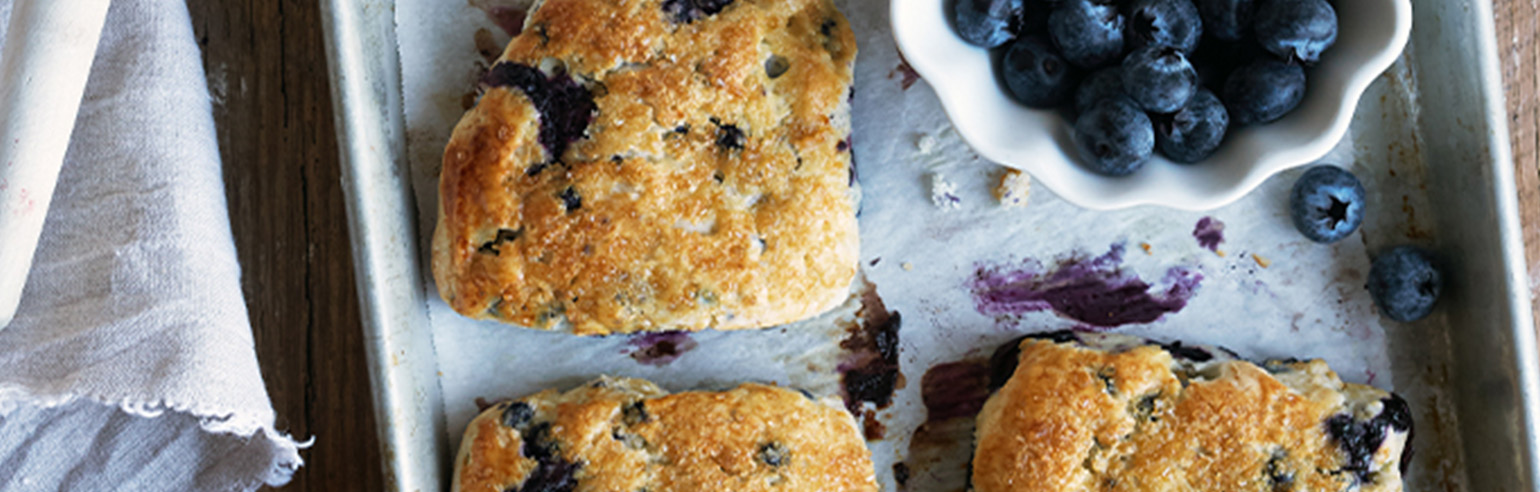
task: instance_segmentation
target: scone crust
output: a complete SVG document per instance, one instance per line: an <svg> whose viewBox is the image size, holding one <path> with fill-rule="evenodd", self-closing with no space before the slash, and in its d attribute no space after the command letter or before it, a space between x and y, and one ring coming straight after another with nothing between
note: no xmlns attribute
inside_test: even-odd
<svg viewBox="0 0 1540 492"><path fill-rule="evenodd" d="M549 481L552 468L569 467L571 479L562 490L735 491L877 491L870 455L852 418L834 402L816 402L795 391L749 383L725 392L690 392L669 394L645 380L618 378L603 378L565 393L548 390L517 401L494 405L474 419L467 429L456 463L452 489L457 492L500 492L538 488L551 485L526 483L535 475ZM543 434L545 448L562 462L556 465L527 456L530 434ZM528 418L512 423L505 416L511 405L528 405Z"/></svg>
<svg viewBox="0 0 1540 492"><path fill-rule="evenodd" d="M439 218L432 244L432 270L442 298L461 315L539 328L560 328L587 335L644 331L757 328L801 320L830 309L846 298L858 256L848 106L856 46L848 23L829 0L736 0L712 15L696 12L683 19L671 12L695 3L678 0L547 0L538 5L497 63L536 68L556 83L576 83L589 93L596 109L576 140L562 147L541 144L542 118L541 103L516 86L493 84L456 127L444 154L440 183Z"/></svg>
<svg viewBox="0 0 1540 492"><path fill-rule="evenodd" d="M1344 383L1320 360L1270 365L1278 374L1241 360L1214 361L1201 367L1201 378L1180 368L1191 363L1178 360L1159 345L1146 344L1114 350L1101 350L1071 342L1024 339L1015 373L986 403L977 420L977 440L971 479L977 492L1093 490L1162 491L1401 491L1399 460L1409 432L1389 428L1363 473L1347 469L1348 456L1328 430L1327 421L1335 416L1361 422L1377 415L1388 393L1368 386Z"/></svg>

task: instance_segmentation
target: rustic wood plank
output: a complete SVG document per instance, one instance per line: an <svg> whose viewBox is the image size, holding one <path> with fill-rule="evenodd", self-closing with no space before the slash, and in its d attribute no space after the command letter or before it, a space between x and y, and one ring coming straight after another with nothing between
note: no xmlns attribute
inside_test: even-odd
<svg viewBox="0 0 1540 492"><path fill-rule="evenodd" d="M1540 73L1540 43L1535 32L1540 29L1540 0L1494 0L1494 14L1508 109L1513 155L1531 288L1535 286L1540 276L1540 152L1540 128ZM1536 324L1540 328L1540 302L1535 302Z"/></svg>
<svg viewBox="0 0 1540 492"><path fill-rule="evenodd" d="M233 228L243 273L243 289L251 315L259 360L278 418L278 427L301 438L317 436L314 447L302 453L307 462L285 491L380 490L383 482L344 209L340 187L339 167L317 2L306 0L188 2L211 86Z"/></svg>

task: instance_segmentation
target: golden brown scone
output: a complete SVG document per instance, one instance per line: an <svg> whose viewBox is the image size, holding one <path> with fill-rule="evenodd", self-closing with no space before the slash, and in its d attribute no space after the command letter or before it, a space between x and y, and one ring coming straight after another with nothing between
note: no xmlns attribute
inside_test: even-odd
<svg viewBox="0 0 1540 492"><path fill-rule="evenodd" d="M440 294L453 309L466 316L588 335L644 331L759 328L810 318L844 301L855 272L858 246L848 107L856 45L849 24L829 0L549 0L539 3L483 81L486 92L456 127L443 158L438 222L433 241L432 269Z"/></svg>
<svg viewBox="0 0 1540 492"><path fill-rule="evenodd" d="M746 384L725 392L690 392L669 394L644 379L603 378L565 393L549 390L515 401L494 405L475 418L467 428L455 465L454 492L561 491L877 491L873 466L857 425L836 400L817 402L801 393L773 386Z"/></svg>
<svg viewBox="0 0 1540 492"><path fill-rule="evenodd" d="M1412 425L1409 407L1400 397L1368 386L1344 383L1321 361L1270 361L1259 367L1218 349L1171 344L1163 346L1130 336L1058 332L1020 341L1019 356L1005 351L995 359L1008 364L996 374L1011 376L989 399L978 417L972 483L976 492L1021 491L1401 491L1401 468Z"/></svg>

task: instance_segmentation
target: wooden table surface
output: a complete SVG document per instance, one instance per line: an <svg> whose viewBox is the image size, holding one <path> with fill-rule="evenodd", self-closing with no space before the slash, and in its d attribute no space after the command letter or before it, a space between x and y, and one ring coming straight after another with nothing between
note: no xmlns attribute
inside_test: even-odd
<svg viewBox="0 0 1540 492"><path fill-rule="evenodd" d="M316 435L315 446L302 454L307 462L287 489L297 491L380 490L383 483L356 297L318 9L316 0L188 2L214 97L230 210L261 367L278 416L278 428L302 437ZM1540 132L1536 130L1540 115L1540 48L1535 33L1540 30L1540 0L1494 0L1515 160L1531 277L1540 272Z"/></svg>

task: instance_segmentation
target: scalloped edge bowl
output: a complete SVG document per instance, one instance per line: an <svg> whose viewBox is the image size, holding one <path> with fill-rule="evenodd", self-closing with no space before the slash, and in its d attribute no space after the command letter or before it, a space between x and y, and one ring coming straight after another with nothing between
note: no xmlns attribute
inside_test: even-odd
<svg viewBox="0 0 1540 492"><path fill-rule="evenodd" d="M996 82L988 50L966 44L952 31L944 11L945 0L891 0L891 15L894 37L905 59L934 90L961 137L986 159L1024 171L1071 203L1090 209L1107 210L1153 205L1185 210L1211 210L1243 197L1274 174L1313 162L1327 154L1346 133L1359 99L1367 87L1399 57L1409 37L1413 17L1409 0L1334 0L1340 24L1338 41L1308 73L1308 91L1300 106L1282 119L1271 124L1233 129L1220 149L1208 159L1195 165L1177 165L1156 155L1143 169L1127 177L1106 177L1092 173L1075 162L1070 123L1052 111L1030 109L1011 100Z"/></svg>

